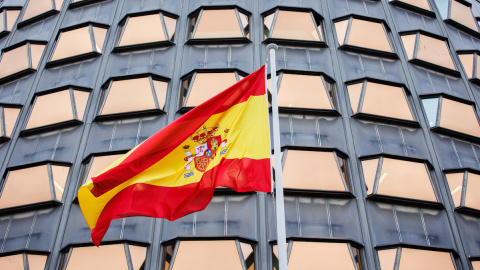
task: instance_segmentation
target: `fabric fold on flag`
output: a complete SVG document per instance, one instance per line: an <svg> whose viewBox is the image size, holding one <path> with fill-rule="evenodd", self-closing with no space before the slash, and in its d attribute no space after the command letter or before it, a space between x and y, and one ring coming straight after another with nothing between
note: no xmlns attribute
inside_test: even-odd
<svg viewBox="0 0 480 270"><path fill-rule="evenodd" d="M212 198L215 187L227 187L239 192L260 191L269 193L271 189L270 148L268 114L266 103L265 76L265 68L264 66L239 82L188 112L121 157L97 176L90 179L79 189L78 196L80 207L90 228L93 243L98 246L106 233L112 220L132 216L145 216L174 220L191 213L205 209Z"/></svg>

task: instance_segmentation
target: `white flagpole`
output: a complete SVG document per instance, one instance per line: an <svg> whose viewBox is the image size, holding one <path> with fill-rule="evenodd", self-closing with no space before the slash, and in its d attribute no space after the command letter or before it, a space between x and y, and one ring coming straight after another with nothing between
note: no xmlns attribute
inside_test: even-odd
<svg viewBox="0 0 480 270"><path fill-rule="evenodd" d="M277 95L277 88L276 67L275 52L278 47L276 44L266 45L270 55L271 79L272 103L272 109L273 115L272 119L273 123L275 167L275 183L276 213L277 235L278 258L279 262L279 270L287 270L287 255L286 240L285 217L283 189L282 169L281 160L280 142L279 117Z"/></svg>

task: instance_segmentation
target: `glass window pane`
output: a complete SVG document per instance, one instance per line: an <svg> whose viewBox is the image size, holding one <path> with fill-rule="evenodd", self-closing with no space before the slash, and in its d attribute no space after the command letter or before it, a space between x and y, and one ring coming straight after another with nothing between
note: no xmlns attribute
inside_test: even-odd
<svg viewBox="0 0 480 270"><path fill-rule="evenodd" d="M364 179L366 186L367 194L372 194L374 186L375 179L378 166L378 163L379 159L371 159L369 160L364 160L361 162L362 164Z"/></svg>
<svg viewBox="0 0 480 270"><path fill-rule="evenodd" d="M169 39L169 40L173 41L175 33L176 25L177 20L167 16L163 16L165 23Z"/></svg>
<svg viewBox="0 0 480 270"><path fill-rule="evenodd" d="M413 121L414 120L405 96L403 88L370 82L367 82L363 104L361 111L364 113L377 115Z"/></svg>
<svg viewBox="0 0 480 270"><path fill-rule="evenodd" d="M294 74L284 74L283 73L278 92L278 103L280 107L299 108L329 109L333 109L327 92L321 76L302 75Z"/></svg>
<svg viewBox="0 0 480 270"><path fill-rule="evenodd" d="M451 19L475 31L475 32L479 32L478 29L477 23L472 14L470 7L469 7L454 0L452 0L451 3Z"/></svg>
<svg viewBox="0 0 480 270"><path fill-rule="evenodd" d="M45 45L30 44L31 56L32 63L32 67L33 69L37 69L39 63L44 51Z"/></svg>
<svg viewBox="0 0 480 270"><path fill-rule="evenodd" d="M222 240L220 241L181 241L173 264L173 270L189 270L193 269L202 270L221 270L225 269L234 270L241 270L243 269L237 249L235 241L231 240Z"/></svg>
<svg viewBox="0 0 480 270"><path fill-rule="evenodd" d="M229 87L237 82L235 75L232 71L231 73L196 73L194 81L189 94L187 102L185 106L190 107L196 106L211 98Z"/></svg>
<svg viewBox="0 0 480 270"><path fill-rule="evenodd" d="M24 270L23 255L24 254L15 254L17 255L12 255L8 256L0 257L0 269L19 270Z"/></svg>
<svg viewBox="0 0 480 270"><path fill-rule="evenodd" d="M146 254L147 248L145 247L130 245L129 246L130 254L134 270L139 270L144 268L141 268L144 263L146 258Z"/></svg>
<svg viewBox="0 0 480 270"><path fill-rule="evenodd" d="M20 10L5 10L0 14L0 18L4 18L3 17L4 16L6 16L6 24L5 26L3 22L4 21L0 22L0 32L5 30L7 31L11 31L16 21L19 14L20 14ZM2 13L4 14L3 15L2 17Z"/></svg>
<svg viewBox="0 0 480 270"><path fill-rule="evenodd" d="M147 110L152 109L156 109L155 102L154 103L152 88L149 77L148 77L134 79L117 81L112 82L102 110L101 115L131 112Z"/></svg>
<svg viewBox="0 0 480 270"><path fill-rule="evenodd" d="M44 270L47 258L47 256L39 255L34 255L28 254L27 257L28 258L29 270Z"/></svg>
<svg viewBox="0 0 480 270"><path fill-rule="evenodd" d="M468 175L467 187L466 193L465 206L468 207L480 210L480 196L478 196L480 189L480 175L475 174L469 172Z"/></svg>
<svg viewBox="0 0 480 270"><path fill-rule="evenodd" d="M302 242L294 241L288 263L288 268L293 270L296 269L348 269L355 270L355 268L347 243L330 243L308 242Z"/></svg>
<svg viewBox="0 0 480 270"><path fill-rule="evenodd" d="M341 21L335 23L335 27L337 35L337 37L339 45L344 45L346 33L347 33L347 28L350 20L348 19Z"/></svg>
<svg viewBox="0 0 480 270"><path fill-rule="evenodd" d="M480 127L472 105L457 102L443 97L442 104L440 120L440 126L449 129L470 135L480 137Z"/></svg>
<svg viewBox="0 0 480 270"><path fill-rule="evenodd" d="M115 269L122 270L120 269L128 270L127 259L125 255L125 250L123 244L116 244L114 245L104 245L97 248L93 246L73 248L71 255L66 268L68 270L100 269Z"/></svg>
<svg viewBox="0 0 480 270"><path fill-rule="evenodd" d="M51 165L55 191L55 195L57 200L61 202L63 195L66 182L70 167L62 166Z"/></svg>
<svg viewBox="0 0 480 270"><path fill-rule="evenodd" d="M401 253L401 257L399 266L399 270L421 270L425 269L448 270L455 270L455 268L450 253L446 252L441 252L425 250L414 249L406 248L402 248Z"/></svg>
<svg viewBox="0 0 480 270"><path fill-rule="evenodd" d="M76 110L77 116L79 120L82 120L84 115L87 104L87 103L89 96L90 93L89 92L74 90L73 93L74 93L74 97Z"/></svg>
<svg viewBox="0 0 480 270"><path fill-rule="evenodd" d="M420 35L420 39L418 47L417 58L421 60L447 68L454 70L456 70L449 52L447 45L445 41L436 39L425 35Z"/></svg>
<svg viewBox="0 0 480 270"><path fill-rule="evenodd" d="M423 99L422 102L425 112L427 116L429 125L430 127L434 127L436 124L437 120L438 108L438 104L439 98L431 98L429 99Z"/></svg>
<svg viewBox="0 0 480 270"><path fill-rule="evenodd" d="M24 169L9 171L0 199L0 208L4 208L47 201L52 200L50 189L50 183L47 169L47 165L42 165Z"/></svg>
<svg viewBox="0 0 480 270"><path fill-rule="evenodd" d="M71 105L71 98L69 90L63 90L55 93L39 96L36 98L33 109L30 116L27 124L25 129L30 129L52 124L59 123L73 119L73 113ZM56 110L52 110L53 107Z"/></svg>
<svg viewBox="0 0 480 270"><path fill-rule="evenodd" d="M378 185L378 194L400 197L431 201L436 201L436 199L427 170L426 165L423 163L412 162L387 158L384 158Z"/></svg>
<svg viewBox="0 0 480 270"><path fill-rule="evenodd" d="M321 40L317 32L317 25L313 20L312 16L310 12L301 12L293 11L279 10L277 16L275 23L273 27L273 32L270 36L271 38L288 39L302 40L313 41L321 41Z"/></svg>
<svg viewBox="0 0 480 270"><path fill-rule="evenodd" d="M379 250L378 253L380 264L380 269L385 270L394 270L394 266L396 257L397 249L389 249L385 250Z"/></svg>
<svg viewBox="0 0 480 270"><path fill-rule="evenodd" d="M431 11L431 9L427 1L428 0L399 0L397 1L401 2L414 6L427 10Z"/></svg>
<svg viewBox="0 0 480 270"><path fill-rule="evenodd" d="M269 37L272 26L273 20L275 13L273 13L264 17L264 38L265 40L268 36Z"/></svg>
<svg viewBox="0 0 480 270"><path fill-rule="evenodd" d="M4 134L8 137L10 137L18 117L20 110L19 108L3 108L4 112L5 122L5 128L6 134Z"/></svg>
<svg viewBox="0 0 480 270"><path fill-rule="evenodd" d="M451 195L453 199L455 206L455 207L459 207L461 202L462 191L464 178L464 173L462 172L463 173L458 173L446 174L446 176Z"/></svg>
<svg viewBox="0 0 480 270"><path fill-rule="evenodd" d="M124 155L120 154L117 155L96 156L93 157L93 160L89 170L87 174L87 176L84 180L85 183L87 180L91 180L92 177L96 176L102 172L111 164Z"/></svg>
<svg viewBox="0 0 480 270"><path fill-rule="evenodd" d="M161 81L153 80L153 82L159 106L160 109L164 110L165 108L166 97L167 93L168 83L166 82Z"/></svg>
<svg viewBox="0 0 480 270"><path fill-rule="evenodd" d="M54 9L52 5L52 1L50 0L32 0L30 1L29 1L23 16L22 21L25 21ZM56 10L57 10L61 9L60 8L59 6Z"/></svg>
<svg viewBox="0 0 480 270"><path fill-rule="evenodd" d="M4 21L6 16L7 16L7 10L3 10L5 11L0 11L0 33L4 31L10 31L7 27L7 26Z"/></svg>
<svg viewBox="0 0 480 270"><path fill-rule="evenodd" d="M480 261L473 261L471 262L474 270L480 270Z"/></svg>
<svg viewBox="0 0 480 270"><path fill-rule="evenodd" d="M0 78L8 76L27 69L29 68L28 48L26 47L29 45L25 45L3 53L2 57L0 61Z"/></svg>
<svg viewBox="0 0 480 270"><path fill-rule="evenodd" d="M81 28L64 32L62 32L59 38L54 52L51 60L53 61L92 52L92 44L89 29L89 25Z"/></svg>
<svg viewBox="0 0 480 270"><path fill-rule="evenodd" d="M360 47L373 49L383 51L392 52L385 30L382 23L371 22L357 19L353 19L352 24L350 28L347 44Z"/></svg>
<svg viewBox="0 0 480 270"><path fill-rule="evenodd" d="M353 113L357 113L358 108L362 92L363 84L365 83L360 83L349 85L347 87L348 92L350 100L350 102L352 110Z"/></svg>
<svg viewBox="0 0 480 270"><path fill-rule="evenodd" d="M198 21L196 30L193 38L199 39L202 38L226 38L243 37L243 32L239 23L236 13L235 9L227 9L223 10L203 10L199 21Z"/></svg>
<svg viewBox="0 0 480 270"><path fill-rule="evenodd" d="M416 35L414 34L410 35L407 35L401 36L402 42L404 46L406 52L409 59L413 59L414 55L415 46L416 40Z"/></svg>
<svg viewBox="0 0 480 270"><path fill-rule="evenodd" d="M151 15L142 16L136 17L130 17L127 22L126 26L119 44L119 46L123 46L132 45L138 44L149 43L166 40L165 35L159 14L153 14Z"/></svg>
<svg viewBox="0 0 480 270"><path fill-rule="evenodd" d="M473 74L474 64L474 54L460 54L459 57L462 65L464 69L467 74L468 78L472 78L476 76Z"/></svg>
<svg viewBox="0 0 480 270"><path fill-rule="evenodd" d="M284 168L283 170L284 184L284 188L321 190L345 191L345 187L343 183L342 176L338 168L338 165L333 152L300 151L298 150L288 150Z"/></svg>
<svg viewBox="0 0 480 270"><path fill-rule="evenodd" d="M101 53L102 51L104 42L106 37L107 29L103 28L96 27L92 27L95 41L96 48L96 52L97 52Z"/></svg>

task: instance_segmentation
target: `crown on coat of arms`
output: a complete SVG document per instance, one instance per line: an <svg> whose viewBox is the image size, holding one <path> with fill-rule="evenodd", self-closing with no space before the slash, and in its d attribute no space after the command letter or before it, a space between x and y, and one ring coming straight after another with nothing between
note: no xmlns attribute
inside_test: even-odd
<svg viewBox="0 0 480 270"><path fill-rule="evenodd" d="M193 133L190 137L194 142L202 144L204 143L217 132L219 128L219 124L218 124L213 127L205 127L205 126L201 129Z"/></svg>

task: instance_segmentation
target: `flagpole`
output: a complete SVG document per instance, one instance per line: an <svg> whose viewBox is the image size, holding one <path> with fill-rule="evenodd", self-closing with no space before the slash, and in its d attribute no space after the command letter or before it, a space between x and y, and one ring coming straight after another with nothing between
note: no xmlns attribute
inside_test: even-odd
<svg viewBox="0 0 480 270"><path fill-rule="evenodd" d="M276 213L277 235L278 258L279 262L279 270L287 270L287 255L286 240L285 217L283 187L282 170L280 144L279 115L278 108L277 93L276 63L275 56L275 52L279 47L275 44L266 45L270 55L271 80L272 102L272 109L273 115L272 120L273 124L275 168L275 183Z"/></svg>

